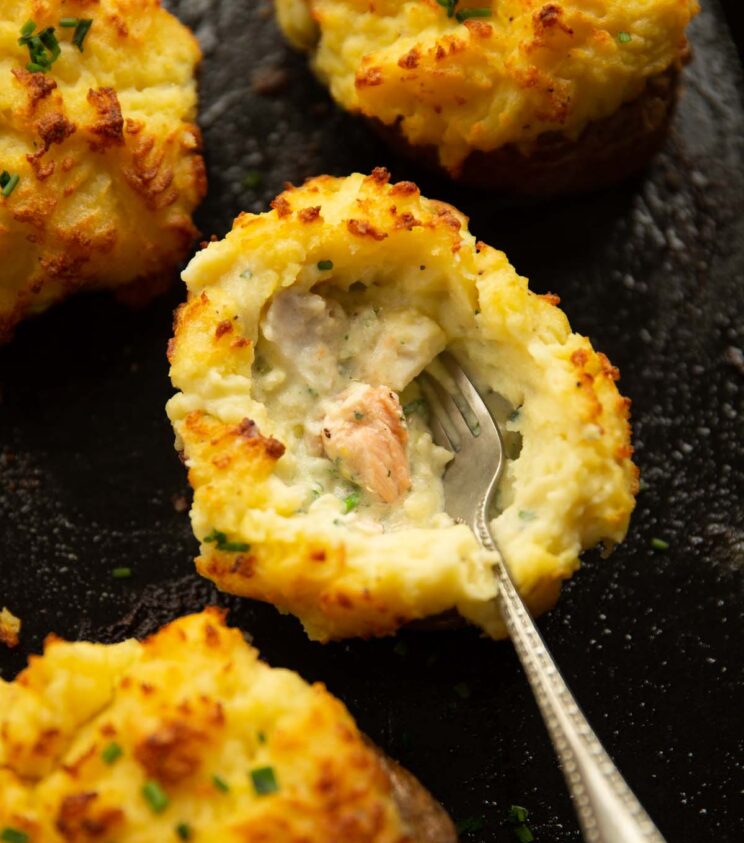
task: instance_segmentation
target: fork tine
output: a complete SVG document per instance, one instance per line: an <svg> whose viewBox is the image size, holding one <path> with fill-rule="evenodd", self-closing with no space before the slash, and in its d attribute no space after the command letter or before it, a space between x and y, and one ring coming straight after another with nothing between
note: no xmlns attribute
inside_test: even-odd
<svg viewBox="0 0 744 843"><path fill-rule="evenodd" d="M429 393L434 396L445 416L447 422L459 440L459 445L455 450L460 450L474 435L453 397L442 385L439 381L427 372L423 380ZM447 432L448 438L454 446L458 443L453 442L453 437ZM447 426L440 417L439 421L446 431Z"/></svg>
<svg viewBox="0 0 744 843"><path fill-rule="evenodd" d="M483 400L462 368L453 356L449 352L445 351L440 354L439 358L453 379L475 416L478 418L479 422L483 419L490 419L495 428L496 426L490 411Z"/></svg>
<svg viewBox="0 0 744 843"><path fill-rule="evenodd" d="M440 421L436 412L436 408L432 406L432 402L430 401L431 412L429 419L429 426L431 430L433 440L436 444L454 451L459 451L459 443L454 443L447 433Z"/></svg>

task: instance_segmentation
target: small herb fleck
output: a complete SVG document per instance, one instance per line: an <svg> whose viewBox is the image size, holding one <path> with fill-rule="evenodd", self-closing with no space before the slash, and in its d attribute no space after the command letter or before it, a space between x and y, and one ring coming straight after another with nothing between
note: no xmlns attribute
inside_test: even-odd
<svg viewBox="0 0 744 843"><path fill-rule="evenodd" d="M360 500L360 490L356 489L343 499L343 513L346 514L358 507Z"/></svg>
<svg viewBox="0 0 744 843"><path fill-rule="evenodd" d="M471 8L467 9L462 9L456 12L455 17L458 22L462 23L466 20L474 18L481 18L490 17L492 13L490 8Z"/></svg>
<svg viewBox="0 0 744 843"><path fill-rule="evenodd" d="M252 770L250 774L254 789L257 795L268 795L279 790L273 767L263 767Z"/></svg>
<svg viewBox="0 0 744 843"><path fill-rule="evenodd" d="M642 477L639 481L639 483L638 492L641 493L647 491L650 487L650 486Z"/></svg>
<svg viewBox="0 0 744 843"><path fill-rule="evenodd" d="M228 552L242 552L250 550L250 544L243 542L228 540L226 533L214 528L209 534L203 538L203 542L208 543L215 543L218 550Z"/></svg>
<svg viewBox="0 0 744 843"><path fill-rule="evenodd" d="M464 682L461 682L454 685L453 690L461 699L465 700L470 698L471 694L471 690L468 684Z"/></svg>
<svg viewBox="0 0 744 843"><path fill-rule="evenodd" d="M9 826L4 828L0 834L0 840L4 841L7 843L28 843L29 839L28 833L22 830Z"/></svg>
<svg viewBox="0 0 744 843"><path fill-rule="evenodd" d="M334 267L333 260L326 259L318 262L316 267L321 271L331 271Z"/></svg>
<svg viewBox="0 0 744 843"><path fill-rule="evenodd" d="M366 415L362 412L358 411L354 411L354 418L357 420L362 420L365 416Z"/></svg>
<svg viewBox="0 0 744 843"><path fill-rule="evenodd" d="M219 790L224 793L229 792L230 788L227 782L217 774L212 775L212 782L215 788Z"/></svg>
<svg viewBox="0 0 744 843"><path fill-rule="evenodd" d="M406 417L416 413L426 414L428 410L427 402L424 399L421 398L415 399L403 406L403 412Z"/></svg>
<svg viewBox="0 0 744 843"><path fill-rule="evenodd" d="M77 24L73 35L72 42L78 48L80 52L83 52L83 44L88 33L93 23L92 19L80 19Z"/></svg>
<svg viewBox="0 0 744 843"><path fill-rule="evenodd" d="M657 537L651 539L650 545L653 549L657 551L665 551L669 549L670 545L667 541Z"/></svg>
<svg viewBox="0 0 744 843"><path fill-rule="evenodd" d="M185 822L181 822L176 825L176 834L180 840L187 841L191 839L192 835L191 827Z"/></svg>
<svg viewBox="0 0 744 843"><path fill-rule="evenodd" d="M632 38L631 34L626 31L620 31L617 36L617 41L622 44L626 44L631 42Z"/></svg>
<svg viewBox="0 0 744 843"><path fill-rule="evenodd" d="M123 753L122 747L116 742L112 741L105 746L101 752L101 758L105 764L110 765L114 764Z"/></svg>
<svg viewBox="0 0 744 843"><path fill-rule="evenodd" d="M125 566L113 568L111 574L114 579L126 579L132 576L133 572L131 567L126 567Z"/></svg>
<svg viewBox="0 0 744 843"><path fill-rule="evenodd" d="M4 170L0 175L0 188L3 196L6 198L10 196L16 187L20 180L20 176L17 174L11 174Z"/></svg>
<svg viewBox="0 0 744 843"><path fill-rule="evenodd" d="M167 794L156 780L148 780L143 786L141 791L143 796L148 803L152 811L157 814L161 813L168 807L170 800Z"/></svg>
<svg viewBox="0 0 744 843"><path fill-rule="evenodd" d="M261 730L257 732L257 739L260 744L265 744L267 739L264 731Z"/></svg>
<svg viewBox="0 0 744 843"><path fill-rule="evenodd" d="M509 810L508 819L513 827L513 832L515 836L520 843L530 843L534 840L534 836L526 824L529 813L526 808L516 805L512 805Z"/></svg>
<svg viewBox="0 0 744 843"><path fill-rule="evenodd" d="M474 817L468 817L461 820L456 823L456 829L458 834L464 834L481 831L485 826L484 818L472 816Z"/></svg>
<svg viewBox="0 0 744 843"><path fill-rule="evenodd" d="M257 170L249 170L246 174L243 180L243 186L249 190L254 190L261 186L263 180L263 176L261 172Z"/></svg>
<svg viewBox="0 0 744 843"><path fill-rule="evenodd" d="M528 522L536 520L537 515L534 511L530 510L519 510L518 517L522 520Z"/></svg>

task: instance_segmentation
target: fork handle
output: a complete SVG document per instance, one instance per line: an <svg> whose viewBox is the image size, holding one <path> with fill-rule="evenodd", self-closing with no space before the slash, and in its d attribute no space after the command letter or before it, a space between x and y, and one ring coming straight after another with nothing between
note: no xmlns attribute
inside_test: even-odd
<svg viewBox="0 0 744 843"><path fill-rule="evenodd" d="M582 713L561 675L538 630L516 590L504 563L500 561L496 566L499 589L499 604L506 624L532 689L557 754L587 843L664 843L664 839L617 769ZM481 528L478 532L487 549L497 550L489 533Z"/></svg>

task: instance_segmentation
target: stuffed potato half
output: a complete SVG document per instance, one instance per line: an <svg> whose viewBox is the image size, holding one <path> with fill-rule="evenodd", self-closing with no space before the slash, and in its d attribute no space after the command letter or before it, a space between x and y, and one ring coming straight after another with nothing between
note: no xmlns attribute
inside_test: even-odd
<svg viewBox="0 0 744 843"><path fill-rule="evenodd" d="M345 707L319 684L310 686L292 671L269 668L237 630L226 627L221 611L211 609L174 621L143 642L131 640L116 644L70 643L50 637L43 656L35 657L14 682L0 681L0 833L2 839L38 843L103 840L144 843L210 838L230 843L244 841L323 843L340 839L354 843L450 843L457 838L446 814L412 776L381 755L363 738Z"/></svg>
<svg viewBox="0 0 744 843"><path fill-rule="evenodd" d="M197 233L190 216L206 189L199 130L195 124L197 98L194 74L201 55L194 35L154 0L4 0L0 14L0 170L3 174L0 201L0 341L9 337L14 324L77 290L125 287L132 300L147 299L169 282Z"/></svg>
<svg viewBox="0 0 744 843"><path fill-rule="evenodd" d="M433 443L416 377L447 347L473 376L512 439L522 438L518 457L509 461L499 492L492 530L525 599L535 613L552 606L562 581L577 567L580 551L601 541L611 544L624 538L633 504L637 473L630 459L628 403L615 388L616 371L584 338L573 333L553 297L532 294L502 253L474 240L464 216L448 205L423 198L412 182L391 183L381 168L369 176L319 177L278 196L270 213L241 215L226 238L203 249L184 271L189 299L179 310L169 351L172 381L180 391L167 405L194 491L191 521L202 546L197 569L227 591L264 600L298 616L316 639L389 634L407 622L455 610L496 638L505 633L494 599L493 556L480 548L468 527L454 523L443 511L442 476L451 454Z"/></svg>
<svg viewBox="0 0 744 843"><path fill-rule="evenodd" d="M676 96L678 71L687 55L686 26L699 7L695 0L571 0L552 4L539 0L314 0L277 0L278 21L290 42L310 53L313 68L342 108L366 116L396 148L466 183L516 193L543 195L589 189L617 181L642 167L663 141Z"/></svg>

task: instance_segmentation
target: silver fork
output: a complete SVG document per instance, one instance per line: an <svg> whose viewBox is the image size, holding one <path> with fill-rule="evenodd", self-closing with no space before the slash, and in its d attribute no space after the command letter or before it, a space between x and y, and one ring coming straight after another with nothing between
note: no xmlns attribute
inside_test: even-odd
<svg viewBox="0 0 744 843"><path fill-rule="evenodd" d="M539 632L514 586L501 556L495 571L499 587L499 606L558 756L580 823L584 838L589 843L664 843L664 839L615 766L582 713L562 677ZM456 452L444 475L445 508L449 515L470 526L483 547L498 553L488 522L488 511L504 467L504 451L500 430L480 395L453 356L445 352L438 358L456 386L452 392L428 372L421 374L419 382L431 408L430 423L434 442Z"/></svg>

